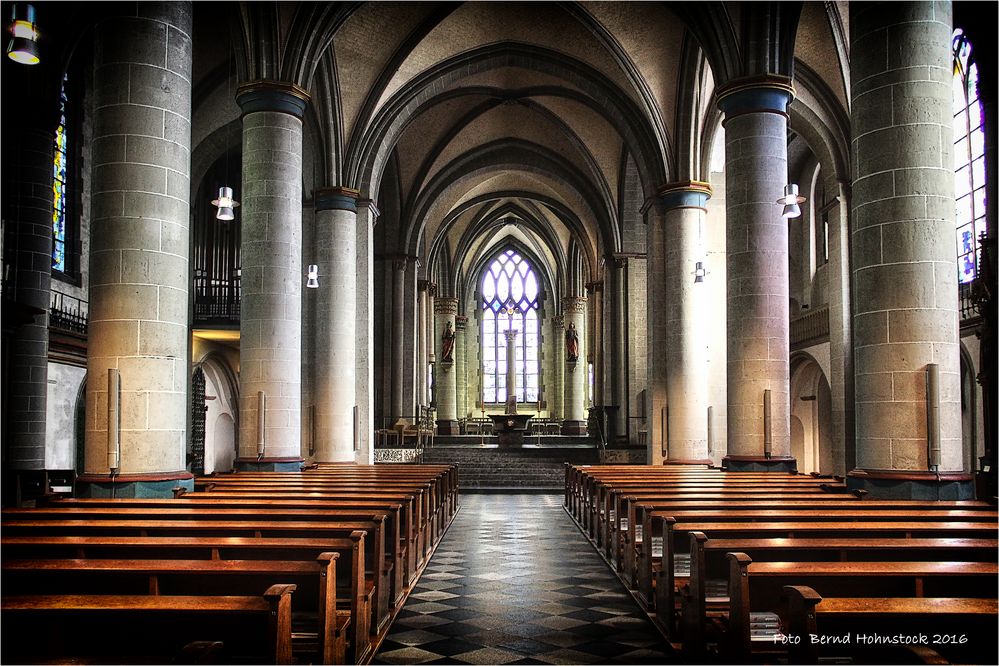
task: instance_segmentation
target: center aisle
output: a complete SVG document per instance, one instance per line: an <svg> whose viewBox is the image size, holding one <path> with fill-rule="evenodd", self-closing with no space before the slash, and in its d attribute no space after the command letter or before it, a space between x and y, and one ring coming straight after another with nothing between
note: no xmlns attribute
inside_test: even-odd
<svg viewBox="0 0 999 666"><path fill-rule="evenodd" d="M671 660L662 638L561 507L562 495L472 495L461 496L461 509L373 660L377 664L542 664L667 663Z"/></svg>

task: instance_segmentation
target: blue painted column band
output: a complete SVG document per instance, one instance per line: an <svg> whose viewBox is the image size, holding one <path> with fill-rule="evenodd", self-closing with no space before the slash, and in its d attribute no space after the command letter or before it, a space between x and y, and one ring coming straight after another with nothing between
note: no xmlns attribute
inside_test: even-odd
<svg viewBox="0 0 999 666"><path fill-rule="evenodd" d="M788 115L787 107L794 98L794 89L789 78L779 76L766 76L739 79L735 79L720 89L718 96L719 107L725 115L726 121L736 116L751 113L777 113L786 116Z"/></svg>
<svg viewBox="0 0 999 666"><path fill-rule="evenodd" d="M344 187L329 187L315 190L314 194L316 211L342 210L357 213L357 204L361 194L358 190Z"/></svg>
<svg viewBox="0 0 999 666"><path fill-rule="evenodd" d="M708 201L712 194L712 189L709 183L698 181L683 181L664 185L658 192L659 202L662 209L667 210L681 208L692 208L705 209Z"/></svg>
<svg viewBox="0 0 999 666"><path fill-rule="evenodd" d="M295 84L275 81L261 80L240 85L236 92L236 100L242 111L243 115L256 112L278 112L290 114L300 119L303 118L306 107L310 99L309 93Z"/></svg>

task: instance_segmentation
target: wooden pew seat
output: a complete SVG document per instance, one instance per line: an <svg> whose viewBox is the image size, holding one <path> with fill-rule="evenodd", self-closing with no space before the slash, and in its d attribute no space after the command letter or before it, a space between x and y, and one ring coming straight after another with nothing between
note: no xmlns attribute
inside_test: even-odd
<svg viewBox="0 0 999 666"><path fill-rule="evenodd" d="M139 656L147 663L151 659L163 659L166 664L178 659L186 646L195 641L208 639L222 642L227 661L234 663L292 664L291 619L291 597L296 585L271 585L261 596L165 596L106 594L5 595L1 598L4 620L3 663L39 663L52 660L66 662L80 659L110 663L134 663Z"/></svg>
<svg viewBox="0 0 999 666"><path fill-rule="evenodd" d="M794 585L782 588L786 604L782 611L783 623L787 633L788 658L792 664L818 664L820 658L850 657L859 662L877 663L876 652L880 646L892 645L896 636L899 643L926 646L942 655L951 663L996 664L997 650L995 627L999 604L996 598L925 598L851 597L821 596L810 587Z"/></svg>

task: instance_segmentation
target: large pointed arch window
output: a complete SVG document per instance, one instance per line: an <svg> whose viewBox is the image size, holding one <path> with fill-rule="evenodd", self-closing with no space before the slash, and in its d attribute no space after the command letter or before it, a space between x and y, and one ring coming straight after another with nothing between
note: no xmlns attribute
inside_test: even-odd
<svg viewBox="0 0 999 666"><path fill-rule="evenodd" d="M960 283L970 283L978 276L978 262L977 241L980 234L985 231L985 171L983 115L978 93L978 69L973 56L971 43L961 29L955 29L952 40L953 58L953 105L954 119L953 128L958 274Z"/></svg>
<svg viewBox="0 0 999 666"><path fill-rule="evenodd" d="M482 344L483 402L488 403L504 403L507 399L506 373L507 369L506 341L505 332L511 328L518 331L515 344L517 350L516 367L517 378L516 397L519 402L536 402L539 397L539 306L541 290L537 275L528 261L514 249L507 249L494 259L483 273L480 285L482 317Z"/></svg>

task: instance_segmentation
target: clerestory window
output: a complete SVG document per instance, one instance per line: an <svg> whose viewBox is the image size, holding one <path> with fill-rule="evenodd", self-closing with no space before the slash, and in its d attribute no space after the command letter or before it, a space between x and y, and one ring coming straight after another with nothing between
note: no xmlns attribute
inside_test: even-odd
<svg viewBox="0 0 999 666"><path fill-rule="evenodd" d="M958 273L960 283L969 283L978 276L978 260L977 241L980 233L985 232L985 171L983 115L978 93L978 69L973 55L972 44L961 29L956 29L953 34L952 44L953 62L953 104L954 120L953 127Z"/></svg>
<svg viewBox="0 0 999 666"><path fill-rule="evenodd" d="M52 248L52 270L61 273L70 273L68 250L70 240L67 218L68 179L67 175L68 155L67 117L66 110L67 95L66 90L67 76L64 76L60 92L59 111L59 123L56 129L54 143L53 179Z"/></svg>

